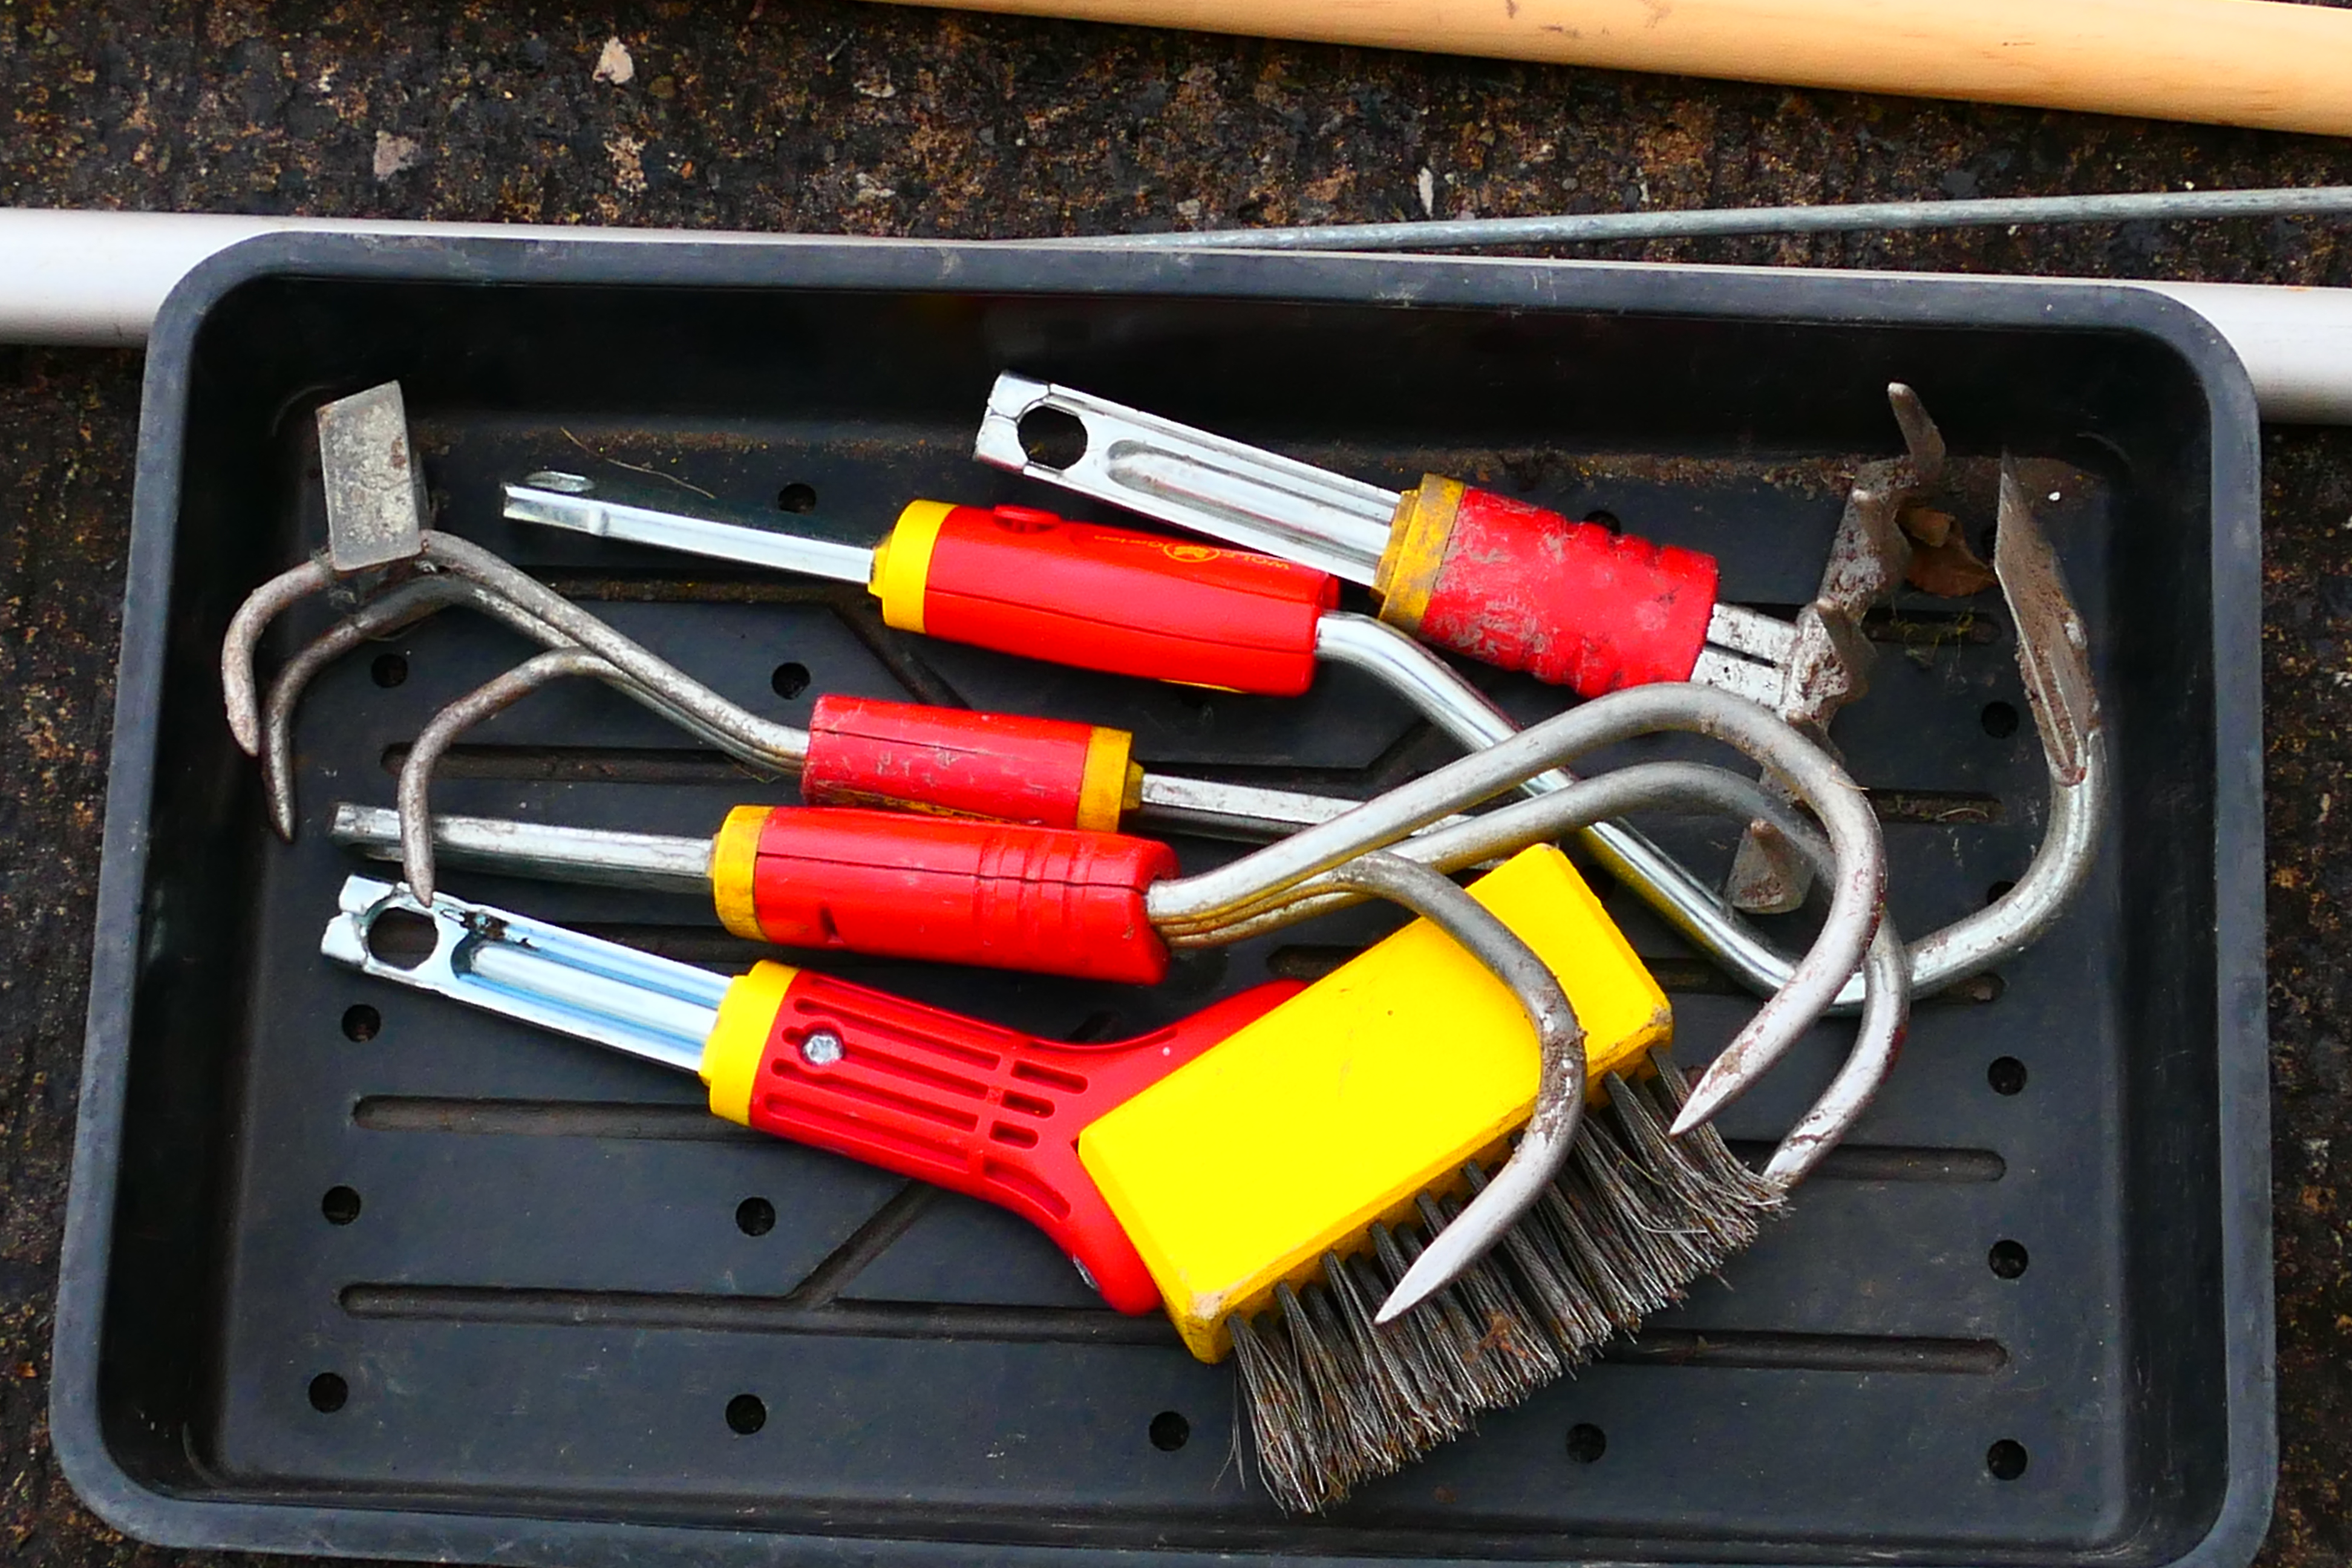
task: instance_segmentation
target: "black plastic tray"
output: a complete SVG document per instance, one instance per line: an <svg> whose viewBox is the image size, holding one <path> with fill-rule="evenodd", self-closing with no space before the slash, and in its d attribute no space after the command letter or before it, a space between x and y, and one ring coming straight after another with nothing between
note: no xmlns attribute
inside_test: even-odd
<svg viewBox="0 0 2352 1568"><path fill-rule="evenodd" d="M2257 443L2248 384L2219 339L2186 310L2131 290L1484 261L994 250L946 245L610 246L274 237L215 258L172 296L151 346L83 1101L57 1330L53 1439L80 1495L121 1529L163 1543L548 1563L1044 1562L1087 1551L1466 1559L2243 1564L2262 1536L2273 1475L2256 654ZM854 593L716 572L499 521L494 481L548 461L642 463L739 500L808 486L824 515L880 528L914 494L1068 505L965 456L991 375L1013 366L1400 484L1436 468L1721 556L1727 597L1785 606L1810 593L1853 458L1895 450L1884 384L1916 384L1964 463L1963 522L1989 524L1990 460L2005 447L2045 461L2042 511L2089 621L2120 782L2096 877L2058 931L1960 998L1922 1005L1903 1068L1863 1128L1760 1246L1635 1343L1320 1520L1282 1518L1235 1465L1228 1372L1193 1363L1161 1323L1105 1314L1050 1245L995 1211L709 1122L693 1082L326 966L315 948L348 861L321 833L337 797L389 802L386 758L437 705L521 656L510 635L453 613L330 671L300 719L301 840L278 845L220 714L215 650L239 597L322 540L311 411L321 400L399 377L447 526L515 556L745 702L795 720L822 690L903 695L1127 724L1148 760L1254 779L1367 790L1445 756L1394 700L1342 673L1293 705L1067 673L881 631ZM2042 773L1997 595L1906 610L1840 740L1888 816L1896 917L1914 934L1958 915L2025 865L2042 818ZM482 731L436 796L442 808L700 832L739 801L784 798L598 688L546 693ZM1381 928L1364 913L1185 962L1157 992L866 962L834 969L1046 1033L1134 1031L1276 971L1307 973ZM722 965L750 958L696 904L452 875L455 889ZM1619 894L1612 904L1674 988L1684 1061L1711 1056L1748 1008ZM1824 1080L1850 1026L1832 1026L1726 1121L1735 1139L1769 1140ZM1681 821L1662 836L1703 867L1727 863L1726 830ZM1492 678L1523 716L1558 706L1557 692ZM274 662L329 613L314 605L272 637ZM741 1436L726 1412L749 1394L765 1425Z"/></svg>

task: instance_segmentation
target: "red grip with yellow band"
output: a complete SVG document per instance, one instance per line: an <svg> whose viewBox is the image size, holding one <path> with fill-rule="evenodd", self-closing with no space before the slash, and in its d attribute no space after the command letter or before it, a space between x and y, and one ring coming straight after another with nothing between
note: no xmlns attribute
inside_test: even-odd
<svg viewBox="0 0 2352 1568"><path fill-rule="evenodd" d="M771 1134L845 1155L1001 1205L1039 1226L1083 1268L1111 1307L1127 1313L1147 1313L1162 1306L1162 1291L1077 1158L1076 1140L1085 1128L1297 993L1297 983L1265 984L1136 1040L1093 1046L1058 1044L780 964L761 963L729 987L700 1065L713 1114Z"/></svg>
<svg viewBox="0 0 2352 1568"><path fill-rule="evenodd" d="M1111 831L1132 805L1141 774L1131 761L1132 736L1127 731L1081 723L829 695L818 699L809 721L809 749L801 781L802 795L812 805L879 806L990 818L1042 826Z"/></svg>
<svg viewBox="0 0 2352 1568"><path fill-rule="evenodd" d="M1401 503L1375 585L1382 596L1381 618L1428 641L1505 668L1522 670L1589 697L1633 685L1687 679L1704 649L1718 586L1717 563L1703 553L1651 542L1432 475Z"/></svg>
<svg viewBox="0 0 2352 1568"><path fill-rule="evenodd" d="M1033 508L1003 506L989 510L924 500L910 504L876 555L871 584L887 623L895 627L1002 651L1107 672L1269 695L1296 696L1307 690L1314 678L1317 622L1337 602L1338 584L1328 574L1275 558L1143 532L1071 521Z"/></svg>
<svg viewBox="0 0 2352 1568"><path fill-rule="evenodd" d="M1166 973L1169 953L1145 910L1146 889L1178 870L1174 852L1160 842L1119 835L835 807L746 806L732 813L714 842L711 878L719 919L735 934L780 945L964 963L1139 984L1156 984Z"/></svg>

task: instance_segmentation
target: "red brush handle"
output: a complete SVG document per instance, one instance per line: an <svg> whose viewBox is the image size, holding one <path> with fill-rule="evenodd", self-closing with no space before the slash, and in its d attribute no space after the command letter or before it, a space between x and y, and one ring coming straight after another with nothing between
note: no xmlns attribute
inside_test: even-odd
<svg viewBox="0 0 2352 1568"><path fill-rule="evenodd" d="M1113 673L1264 694L1296 696L1314 680L1317 621L1337 600L1337 581L1325 573L1274 558L1141 532L1071 521L1035 509L1007 506L990 510L956 506L940 526L925 581L923 632L1018 655Z"/></svg>
<svg viewBox="0 0 2352 1568"><path fill-rule="evenodd" d="M1418 630L1429 641L1506 668L1522 670L1591 698L1626 686L1687 679L1703 649L1717 593L1717 564L1709 555L1625 536L1475 488L1465 492Z"/></svg>
<svg viewBox="0 0 2352 1568"><path fill-rule="evenodd" d="M1085 1270L1111 1306L1128 1314L1148 1312L1160 1303L1160 1290L1079 1162L1076 1142L1084 1128L1301 989L1292 981L1265 984L1173 1025L1129 1041L1093 1046L1060 1045L804 972L794 977L775 1019L750 1097L749 1123L761 1131L843 1154L999 1205L1037 1225ZM832 1037L811 1050L812 1036Z"/></svg>
<svg viewBox="0 0 2352 1568"><path fill-rule="evenodd" d="M802 796L812 805L892 806L1064 828L1115 828L1123 801L1130 737L1124 731L1072 722L828 695L818 700L810 717L809 749L801 779Z"/></svg>
<svg viewBox="0 0 2352 1568"><path fill-rule="evenodd" d="M747 879L755 935L782 945L967 963L1150 984L1165 975L1169 953L1145 913L1144 894L1152 883L1177 872L1174 852L1160 842L1117 835L844 808L775 807L760 826ZM728 833L714 858L714 881L722 889L743 874L726 861L736 836Z"/></svg>

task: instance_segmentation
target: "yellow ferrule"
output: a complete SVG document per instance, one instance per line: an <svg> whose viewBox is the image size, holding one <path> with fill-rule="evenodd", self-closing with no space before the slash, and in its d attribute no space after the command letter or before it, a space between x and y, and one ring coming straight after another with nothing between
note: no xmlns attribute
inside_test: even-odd
<svg viewBox="0 0 2352 1568"><path fill-rule="evenodd" d="M791 966L763 960L730 984L719 1006L718 1021L704 1046L698 1074L709 1089L709 1107L714 1115L739 1124L748 1124L751 1102L760 1068L786 995L800 972Z"/></svg>
<svg viewBox="0 0 2352 1568"><path fill-rule="evenodd" d="M1426 474L1420 488L1401 497L1391 522L1390 541L1376 569L1374 591L1381 599L1380 619L1409 633L1417 632L1442 571L1454 522L1466 488L1461 481Z"/></svg>
<svg viewBox="0 0 2352 1568"><path fill-rule="evenodd" d="M734 807L713 841L710 874L715 910L723 926L732 934L752 941L765 940L757 917L754 879L758 848L766 824L774 808L757 805Z"/></svg>
<svg viewBox="0 0 2352 1568"><path fill-rule="evenodd" d="M1106 727L1093 728L1082 768L1081 782L1074 825L1082 830L1116 831L1128 803L1131 773L1137 772L1130 761L1132 732Z"/></svg>
<svg viewBox="0 0 2352 1568"><path fill-rule="evenodd" d="M925 598L932 557L942 524L954 509L950 504L919 499L906 506L890 533L875 548L868 587L879 601L884 622L894 628L920 634L925 631Z"/></svg>

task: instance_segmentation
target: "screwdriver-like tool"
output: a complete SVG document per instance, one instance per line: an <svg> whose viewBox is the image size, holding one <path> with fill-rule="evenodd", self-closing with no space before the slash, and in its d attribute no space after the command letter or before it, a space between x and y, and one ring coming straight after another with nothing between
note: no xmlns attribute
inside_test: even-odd
<svg viewBox="0 0 2352 1568"><path fill-rule="evenodd" d="M1651 542L1433 474L1402 494L1057 384L1006 372L994 382L974 449L978 459L1239 547L1311 565L1375 590L1383 621L1441 647L1592 696L1630 685L1694 679L1778 707L1798 632L1787 622L1717 600L1717 563L1701 552ZM1024 437L1044 423L1082 435L1083 447L1034 457Z"/></svg>
<svg viewBox="0 0 2352 1568"><path fill-rule="evenodd" d="M624 480L544 470L504 488L506 518L868 587L888 626L1017 655L1111 673L1275 696L1299 696L1313 683L1318 661L1318 626L1336 605L1339 584L1328 573L1274 557L1134 531L1072 521L1031 507L964 507L929 500L911 501L882 539L861 546L811 521L795 521L793 531L719 501Z"/></svg>
<svg viewBox="0 0 2352 1568"><path fill-rule="evenodd" d="M1679 1096L1670 1065L1650 1059L1672 1028L1664 997L1558 850L1539 846L1465 891L1433 876L1426 916L1313 986L1266 984L1138 1039L1091 1046L1051 1042L773 963L732 980L507 911L352 877L320 942L329 961L701 1077L717 1116L971 1194L1027 1218L1055 1241L1115 1310L1165 1310L1188 1350L1205 1362L1235 1357L1269 1485L1287 1508L1319 1508L1565 1372L1746 1246L1782 1201L1785 1184L1740 1167L1711 1131L1665 1137ZM1444 1263L1447 1237L1507 1187L1538 1141L1576 1160L1545 1170L1490 1251ZM1316 1408L1349 1410L1347 1432L1326 1432ZM1349 1325L1301 1356L1336 1309ZM1520 1150L1496 1172L1486 1166L1525 1125ZM402 951L402 924L430 939ZM1547 1128L1544 1090L1565 1120Z"/></svg>

